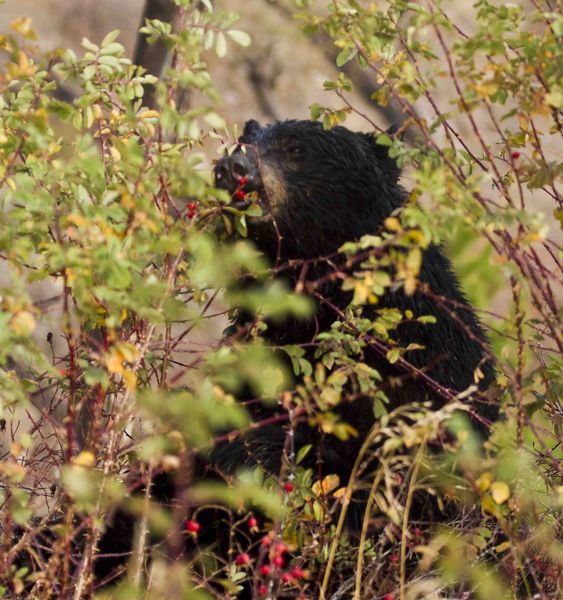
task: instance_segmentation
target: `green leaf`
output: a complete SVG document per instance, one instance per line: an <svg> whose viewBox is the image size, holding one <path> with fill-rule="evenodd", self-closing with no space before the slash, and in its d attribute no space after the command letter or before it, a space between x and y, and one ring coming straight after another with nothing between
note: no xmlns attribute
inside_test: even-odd
<svg viewBox="0 0 563 600"><path fill-rule="evenodd" d="M304 460L311 450L312 449L312 445L311 444L307 444L307 445L302 446L297 453L296 458L296 464L298 465Z"/></svg>
<svg viewBox="0 0 563 600"><path fill-rule="evenodd" d="M91 41L84 37L83 37L81 41L81 45L87 50L92 51L90 52L96 53L99 51L99 47L91 42Z"/></svg>
<svg viewBox="0 0 563 600"><path fill-rule="evenodd" d="M101 47L104 48L108 46L114 42L120 34L120 30L116 29L108 33L103 39L101 43Z"/></svg>
<svg viewBox="0 0 563 600"><path fill-rule="evenodd" d="M341 67L346 63L350 61L357 53L357 48L354 46L350 46L352 47L345 48L338 53L336 60L336 66Z"/></svg>
<svg viewBox="0 0 563 600"><path fill-rule="evenodd" d="M101 49L100 53L102 56L107 55L113 55L118 56L124 53L125 49L123 45L114 41Z"/></svg>
<svg viewBox="0 0 563 600"><path fill-rule="evenodd" d="M238 30L233 29L226 32L228 36L232 38L235 42L241 46L246 47L250 46L251 42L251 38L246 32Z"/></svg>
<svg viewBox="0 0 563 600"><path fill-rule="evenodd" d="M209 112L204 116L204 120L214 129L224 130L226 127L226 123L224 119L214 112Z"/></svg>
<svg viewBox="0 0 563 600"><path fill-rule="evenodd" d="M437 322L437 320L435 316L429 315L424 315L417 318L417 321L423 323L429 324L433 324Z"/></svg>
<svg viewBox="0 0 563 600"><path fill-rule="evenodd" d="M401 355L400 350L395 348L390 350L387 353L387 359L391 365L397 362Z"/></svg>
<svg viewBox="0 0 563 600"><path fill-rule="evenodd" d="M214 40L215 38L215 34L213 30L209 30L205 32L204 40L204 44L203 42L204 49L209 50L213 45Z"/></svg>
<svg viewBox="0 0 563 600"><path fill-rule="evenodd" d="M108 265L109 269L107 280L107 284L114 289L124 289L128 288L132 281L131 271L126 267L121 265L117 262L113 262Z"/></svg>
<svg viewBox="0 0 563 600"><path fill-rule="evenodd" d="M388 147L392 145L393 141L390 136L386 133L382 133L377 136L376 141L378 145L380 145Z"/></svg>
<svg viewBox="0 0 563 600"><path fill-rule="evenodd" d="M240 215L237 215L235 219L236 227L238 233L243 237L247 237L248 232L247 228L246 219L244 214Z"/></svg>
<svg viewBox="0 0 563 600"><path fill-rule="evenodd" d="M218 32L216 36L215 51L218 57L222 58L226 55L227 51L227 45L225 37L222 32Z"/></svg>

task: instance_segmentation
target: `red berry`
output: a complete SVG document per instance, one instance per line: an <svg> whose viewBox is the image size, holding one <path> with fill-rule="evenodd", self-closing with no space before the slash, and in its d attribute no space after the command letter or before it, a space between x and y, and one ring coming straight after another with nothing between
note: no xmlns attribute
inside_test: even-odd
<svg viewBox="0 0 563 600"><path fill-rule="evenodd" d="M415 537L420 537L422 536L422 532L420 528L419 527L415 527L414 529L414 533Z"/></svg>
<svg viewBox="0 0 563 600"><path fill-rule="evenodd" d="M277 555L273 557L272 561L275 566L279 568L281 568L284 566L285 562L284 558L280 555Z"/></svg>
<svg viewBox="0 0 563 600"><path fill-rule="evenodd" d="M396 553L392 553L390 557L391 562L397 562L398 560L398 555Z"/></svg>
<svg viewBox="0 0 563 600"><path fill-rule="evenodd" d="M188 211L188 214L187 212L188 219L192 219L195 215L195 211Z"/></svg>
<svg viewBox="0 0 563 600"><path fill-rule="evenodd" d="M261 540L261 545L266 547L271 545L272 541L272 537L269 535L265 535Z"/></svg>
<svg viewBox="0 0 563 600"><path fill-rule="evenodd" d="M265 595L267 593L267 589L266 586L262 585L260 585L258 589L258 592L263 595Z"/></svg>
<svg viewBox="0 0 563 600"><path fill-rule="evenodd" d="M260 573L265 576L267 576L270 574L271 568L269 565L264 565L260 567Z"/></svg>
<svg viewBox="0 0 563 600"><path fill-rule="evenodd" d="M292 575L289 573L283 573L281 577L282 581L285 583L290 583L293 579Z"/></svg>
<svg viewBox="0 0 563 600"><path fill-rule="evenodd" d="M281 555L282 554L286 552L287 552L288 549L286 545L285 544L280 542L275 545L274 550L276 553Z"/></svg>
<svg viewBox="0 0 563 600"><path fill-rule="evenodd" d="M197 203L192 201L187 204L187 208L191 211L195 211L197 207Z"/></svg>
<svg viewBox="0 0 563 600"><path fill-rule="evenodd" d="M243 176L239 180L239 184L240 186L244 186L247 182L247 178Z"/></svg>
<svg viewBox="0 0 563 600"><path fill-rule="evenodd" d="M191 533L197 534L200 530L201 526L197 521L193 520L189 520L186 525L187 530Z"/></svg>
<svg viewBox="0 0 563 600"><path fill-rule="evenodd" d="M394 595L391 593L389 593L384 596L383 600L394 600Z"/></svg>
<svg viewBox="0 0 563 600"><path fill-rule="evenodd" d="M304 571L300 568L295 566L291 572L292 577L296 579L300 579L304 577Z"/></svg>
<svg viewBox="0 0 563 600"><path fill-rule="evenodd" d="M294 486L291 482L287 482L284 486L285 491L289 493L290 493L294 490Z"/></svg>
<svg viewBox="0 0 563 600"><path fill-rule="evenodd" d="M513 153L512 151L511 157L516 160L517 159L521 156L520 152L516 151L514 151Z"/></svg>
<svg viewBox="0 0 563 600"><path fill-rule="evenodd" d="M249 563L250 561L250 556L246 553L241 553L236 557L235 562L236 566L241 566Z"/></svg>
<svg viewBox="0 0 563 600"><path fill-rule="evenodd" d="M258 522L256 518L254 517L249 517L248 521L248 525L250 528L254 528L258 526Z"/></svg>
<svg viewBox="0 0 563 600"><path fill-rule="evenodd" d="M243 199L245 198L245 194L243 190L239 189L240 190L235 191L234 196L239 199Z"/></svg>

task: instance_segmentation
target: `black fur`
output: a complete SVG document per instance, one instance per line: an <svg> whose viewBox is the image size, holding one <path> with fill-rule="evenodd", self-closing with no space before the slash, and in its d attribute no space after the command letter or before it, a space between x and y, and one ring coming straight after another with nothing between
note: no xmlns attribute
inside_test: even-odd
<svg viewBox="0 0 563 600"><path fill-rule="evenodd" d="M249 220L249 236L276 266L295 260L297 267L281 271L294 285L301 272L299 260L331 256L334 264L337 251L346 242L379 232L386 218L405 203L406 193L398 183L399 169L388 155L387 148L377 144L372 134L354 133L340 126L326 132L319 123L308 121L285 121L262 127L255 121L248 121L236 152L218 163L216 173L230 173L230 177L219 177L217 184L234 192L240 185L240 177L245 176L244 190L257 192L268 216ZM424 253L419 280L427 289L407 296L402 289L386 292L375 308L366 307L364 317L375 317L375 309L390 307L412 311L414 316L435 315L437 324L403 323L397 329L395 335L403 347L411 343L423 345L425 349L408 352L404 358L437 384L455 394L474 384L474 371L478 366L483 374L478 387L484 389L494 380L494 366L484 331L462 292L450 263L439 246L431 245ZM278 426L256 431L250 438L223 445L214 452L214 459L225 469L230 472L245 463L264 464L275 470L279 467L285 432ZM289 321L280 325L270 324L265 336L275 345L312 342L317 332L327 330L337 317L334 306L343 311L351 299L349 294L342 292L338 283L329 283L318 291L331 303L318 302L315 317L308 322ZM366 350L365 360L384 377L398 377L403 383L389 392L392 406L430 399L437 408L446 401L427 381L396 365L390 365L380 351L373 347ZM334 438L324 438L322 454L325 473L338 473L346 480L362 439L361 435L355 440L344 443ZM368 432L374 421L371 399L365 398L340 406L342 417L363 435ZM474 410L480 425L496 416L496 407L483 404L477 397ZM296 431L296 442L319 444L319 436L305 424ZM308 280L317 280L333 268L321 260L308 270ZM258 407L254 416L259 420L269 413ZM446 297L448 306L435 302L434 297ZM245 315L238 320L240 325L250 316Z"/></svg>

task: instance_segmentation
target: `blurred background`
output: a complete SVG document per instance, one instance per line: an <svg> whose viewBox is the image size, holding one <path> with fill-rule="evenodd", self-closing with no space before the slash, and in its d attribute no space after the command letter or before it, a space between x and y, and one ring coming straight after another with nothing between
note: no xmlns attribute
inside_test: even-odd
<svg viewBox="0 0 563 600"><path fill-rule="evenodd" d="M332 93L323 91L323 81L337 78L338 71L333 62L338 52L327 35L319 34L311 37L303 34L294 15L297 10L295 3L290 1L252 0L225 0L213 3L217 10L236 11L241 18L234 27L248 32L252 37L252 45L245 50L231 43L229 56L219 60L211 50L206 57L214 81L223 97L222 113L232 122L244 122L248 117L265 121L287 118L309 118L309 105L316 102L335 108L343 103ZM172 1L167 0L8 0L0 8L0 32L7 30L11 21L22 16L30 16L39 37L39 45L42 50L51 50L60 47L82 52L81 43L83 36L98 44L110 30L120 29L119 41L126 47L129 56L153 72L159 71L164 58L158 49L149 48L137 34L145 16L166 21L172 17ZM356 91L350 97L353 106L383 127L399 118L400 114L392 108L380 113L368 99L375 88L370 76L348 62L345 69L356 85ZM353 129L369 129L369 122L354 114L346 123ZM319 3L318 8L322 10L325 3Z"/></svg>

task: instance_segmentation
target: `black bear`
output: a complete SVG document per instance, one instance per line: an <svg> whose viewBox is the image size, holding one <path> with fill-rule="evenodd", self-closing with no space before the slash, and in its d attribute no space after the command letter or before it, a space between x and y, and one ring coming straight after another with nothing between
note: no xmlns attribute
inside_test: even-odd
<svg viewBox="0 0 563 600"><path fill-rule="evenodd" d="M262 216L247 218L249 237L293 287L300 286L307 292L307 282L316 282L316 312L308 321L289 320L280 324L270 323L263 337L272 345L307 344L332 326L350 302L350 293L342 290L340 280L329 277L339 260L339 250L343 244L380 231L387 217L404 204L407 195L398 183L399 169L371 134L355 133L340 126L326 132L319 123L308 121L284 121L262 127L255 121L248 121L234 153L219 160L215 168L216 185L232 193L232 204L244 211L251 195L262 207ZM480 370L479 388L483 390L494 380L494 363L482 327L459 287L448 259L439 247L431 244L424 252L417 291L409 295L401 287L386 290L376 306L364 308L367 319L379 309L393 307L415 315L435 315L435 324L424 324L413 318L401 323L394 334L402 347L414 342L425 349L405 353L393 366L386 360L386 349L375 338L365 345L364 360L383 376L400 382L386 393L394 406L416 401L432 401L436 407L474 383L474 371ZM374 422L373 401L368 397L360 397L351 402L345 397L338 408L339 416L359 433L346 441L320 434L307 420L297 423L293 435L296 448L310 443L315 449L305 465L315 468L315 475L337 474L345 485L361 443ZM260 465L272 473L279 473L287 435L284 424L259 426L250 434L216 445L198 475L206 477L213 471L230 475L243 466ZM111 576L118 563L115 554L126 556L131 550L134 518L119 512L101 539L98 552L113 558L98 558L95 569L97 582ZM230 536L212 510L199 514L203 538L222 554L221 536ZM174 497L174 484L167 475L153 480L153 498L169 503ZM495 417L496 407L480 403L480 394L475 394L474 417L482 424ZM261 421L277 411L253 402L249 410L256 421ZM232 327L243 327L254 316L241 312Z"/></svg>
<svg viewBox="0 0 563 600"><path fill-rule="evenodd" d="M346 242L381 231L385 220L405 203L407 195L398 182L400 172L385 146L377 144L373 135L353 132L343 127L326 130L318 122L291 120L263 126L251 119L245 126L235 151L218 162L215 169L216 185L234 194L233 204L242 209L249 204L244 193L253 193L262 207L262 217L248 217L248 235L275 266L286 265L278 271L294 286L307 290L307 281L326 282L315 286L316 312L309 322L290 321L280 325L270 324L264 336L274 345L311 343L319 332L328 330L350 302L350 293L342 290L339 280L328 276L335 271L339 248ZM401 383L388 392L392 406L428 399L437 407L475 383L474 372L480 371L479 389L484 390L494 379L494 364L483 329L461 290L450 263L439 246L431 244L424 252L419 275L420 284L414 293L406 294L403 288L387 288L375 308L366 307L364 316L375 316L377 309L393 307L403 312L411 311L414 318L400 324L394 333L401 346L416 344L424 348L406 353L403 360L391 365L385 357L386 348L373 339L366 346L364 360L384 377L392 377ZM286 433L280 425L259 428L250 436L224 444L215 450L213 458L225 472L232 471L244 464L260 464L274 471L279 468ZM362 438L375 422L371 398L361 398L339 406L340 414L360 435L354 440L323 439L322 472L338 474L345 484ZM473 415L478 425L483 426L496 416L496 406L488 405L478 392L473 395ZM295 432L297 445L308 443L319 444L319 436L303 423ZM415 321L419 315L434 315L437 323L425 324ZM259 406L254 415L258 421L268 413ZM237 322L241 326L250 315L241 315Z"/></svg>

